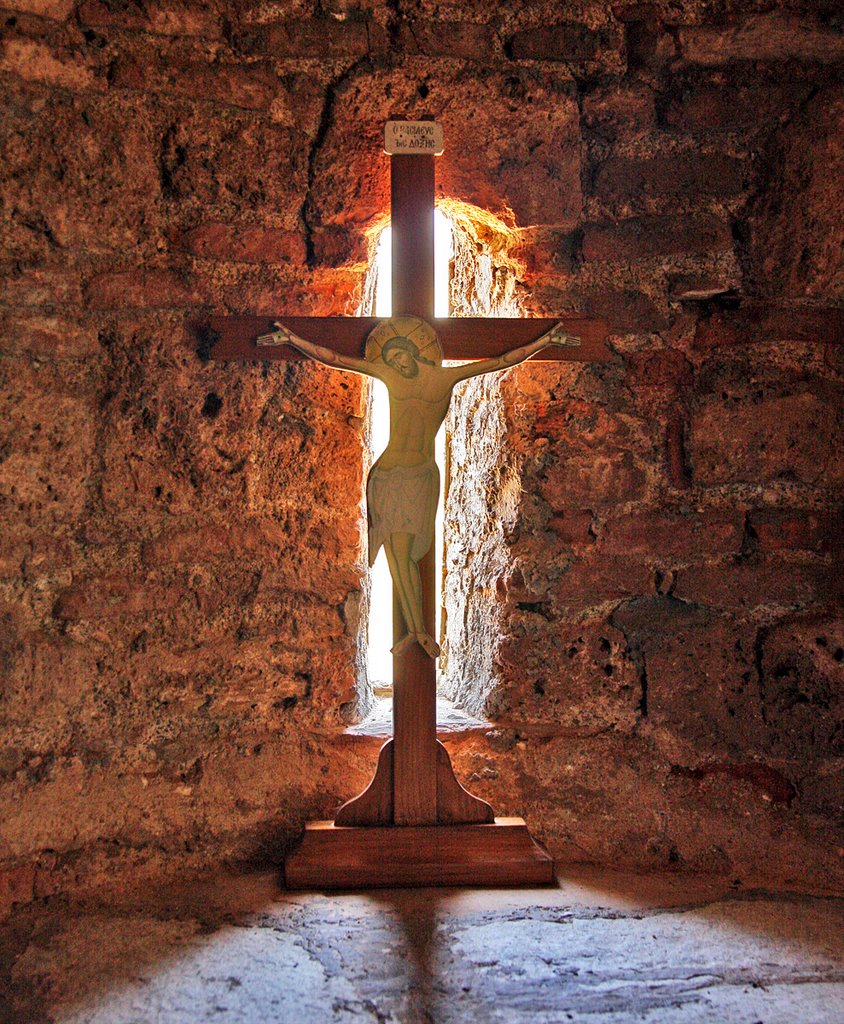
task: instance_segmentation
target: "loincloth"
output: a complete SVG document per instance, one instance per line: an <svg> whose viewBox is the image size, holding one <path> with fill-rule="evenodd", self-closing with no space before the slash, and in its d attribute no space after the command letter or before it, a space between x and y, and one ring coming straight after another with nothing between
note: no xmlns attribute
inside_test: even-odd
<svg viewBox="0 0 844 1024"><path fill-rule="evenodd" d="M411 557L417 563L432 546L439 489L439 471L435 462L431 461L417 466L388 469L372 468L367 483L367 508L369 527L369 565L373 564L380 548L394 532L413 534Z"/></svg>

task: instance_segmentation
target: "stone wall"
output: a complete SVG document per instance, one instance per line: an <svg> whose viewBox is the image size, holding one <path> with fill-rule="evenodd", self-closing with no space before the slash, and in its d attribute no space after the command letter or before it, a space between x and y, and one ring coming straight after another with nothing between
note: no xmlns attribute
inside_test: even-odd
<svg viewBox="0 0 844 1024"><path fill-rule="evenodd" d="M362 551L360 507L365 400L358 381L305 365L227 365L209 360L209 338L190 325L210 312L349 314L358 302L367 254L365 231L384 218L388 180L378 136L389 115L435 113L444 123L449 150L439 165L441 193L486 208L510 225L521 245L520 304L533 315L579 310L609 319L615 360L596 367L516 369L499 386L510 516L485 584L500 629L482 702L496 729L453 742L458 771L502 813L521 812L561 857L722 871L831 885L840 878L842 626L836 558L842 475L842 71L844 40L835 3L717 1L642 4L332 3L171 0L4 0L2 45L3 391L0 431L2 742L0 746L0 862L6 903L89 880L116 865L153 871L223 860L278 858L306 816L326 816L367 779L374 746L342 735L355 710Z"/></svg>

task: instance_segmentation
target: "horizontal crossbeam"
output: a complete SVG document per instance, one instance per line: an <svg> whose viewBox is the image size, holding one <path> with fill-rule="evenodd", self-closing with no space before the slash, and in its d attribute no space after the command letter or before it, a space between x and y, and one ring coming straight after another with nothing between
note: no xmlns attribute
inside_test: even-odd
<svg viewBox="0 0 844 1024"><path fill-rule="evenodd" d="M559 323L571 334L581 338L581 345L576 348L554 346L541 352L535 359L555 361L607 361L613 356L604 343L607 331L604 321L567 315L556 318L520 319L514 318L459 318L435 319L431 321L438 334L446 359L467 360L496 357L509 350L539 338ZM268 317L240 316L211 317L196 328L211 342L211 357L216 360L253 361L296 361L307 357L287 346L257 346L256 338L272 332L275 320ZM282 316L278 318L295 334L345 355L362 356L367 336L381 320L369 317L337 317L327 318Z"/></svg>

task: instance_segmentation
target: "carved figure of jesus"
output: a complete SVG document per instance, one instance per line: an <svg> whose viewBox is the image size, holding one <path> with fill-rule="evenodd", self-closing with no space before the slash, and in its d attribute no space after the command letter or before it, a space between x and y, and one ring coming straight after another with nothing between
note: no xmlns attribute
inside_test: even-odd
<svg viewBox="0 0 844 1024"><path fill-rule="evenodd" d="M391 575L400 603L406 632L391 651L399 655L416 641L432 659L439 655L439 646L425 629L419 563L433 543L440 478L434 455L435 436L445 417L455 385L469 378L515 366L550 345L578 346L581 340L565 334L559 325L539 339L497 357L453 367L442 367L442 352L434 329L424 320L407 315L382 320L367 338L365 358L349 357L296 336L280 322L273 333L257 339L260 346L288 344L323 364L372 377L385 383L389 395L390 427L389 442L370 470L366 488L369 531L368 564L372 565L383 544Z"/></svg>

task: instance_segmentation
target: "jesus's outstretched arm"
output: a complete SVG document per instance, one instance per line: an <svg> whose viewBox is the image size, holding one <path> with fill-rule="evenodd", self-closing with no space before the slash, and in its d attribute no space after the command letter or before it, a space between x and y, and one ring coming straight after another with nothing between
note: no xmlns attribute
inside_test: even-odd
<svg viewBox="0 0 844 1024"><path fill-rule="evenodd" d="M562 324L558 324L547 333L535 341L511 350L496 358L482 360L448 370L450 371L454 383L479 375L509 368L522 362L549 346L556 345L567 347L578 347L581 339L566 334L562 328Z"/></svg>
<svg viewBox="0 0 844 1024"><path fill-rule="evenodd" d="M271 346L290 345L317 361L335 368L348 370L379 379L383 379L380 367L367 360L344 355L326 347L312 343L298 336L281 323L276 323L274 332L257 338L257 346Z"/></svg>

